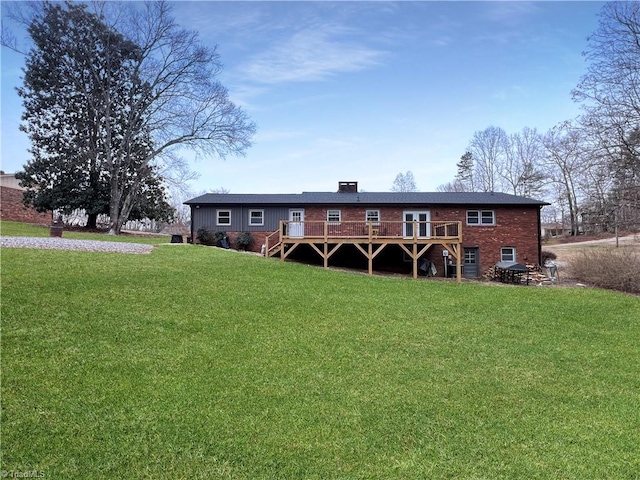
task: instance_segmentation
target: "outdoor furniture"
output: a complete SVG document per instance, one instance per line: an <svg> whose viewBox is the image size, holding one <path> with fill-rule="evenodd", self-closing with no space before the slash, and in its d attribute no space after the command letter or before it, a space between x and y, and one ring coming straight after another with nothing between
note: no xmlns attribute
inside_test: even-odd
<svg viewBox="0 0 640 480"><path fill-rule="evenodd" d="M530 279L529 270L525 265L511 261L503 261L494 265L494 279L504 283L520 284L525 282L528 286ZM526 277L522 276L526 275Z"/></svg>

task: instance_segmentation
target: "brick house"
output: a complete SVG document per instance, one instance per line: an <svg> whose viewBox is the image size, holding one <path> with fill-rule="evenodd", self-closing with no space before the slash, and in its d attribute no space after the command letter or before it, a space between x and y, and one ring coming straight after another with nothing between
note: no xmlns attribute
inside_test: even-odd
<svg viewBox="0 0 640 480"><path fill-rule="evenodd" d="M15 177L15 174L6 174L2 173L0 176L0 219L46 226L51 225L52 219L52 212L39 212L32 208L26 207L23 203L23 194L24 188L20 187L19 182Z"/></svg>
<svg viewBox="0 0 640 480"><path fill-rule="evenodd" d="M540 264L541 245L540 210L545 202L503 193L459 192L358 192L357 182L340 182L338 192L306 192L299 194L206 194L185 202L191 209L191 235L196 241L199 228L228 233L232 245L239 232L250 232L254 239L253 250L284 259L289 258L325 265L344 266L381 271L420 274L428 264L430 275L475 278L500 261Z"/></svg>

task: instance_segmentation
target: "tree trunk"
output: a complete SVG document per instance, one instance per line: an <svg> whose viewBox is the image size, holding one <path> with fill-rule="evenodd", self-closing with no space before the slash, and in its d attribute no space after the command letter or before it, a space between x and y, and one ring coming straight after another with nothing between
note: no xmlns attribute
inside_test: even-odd
<svg viewBox="0 0 640 480"><path fill-rule="evenodd" d="M88 216L85 228L88 229L97 229L97 220L98 214L94 213L95 214L88 214Z"/></svg>

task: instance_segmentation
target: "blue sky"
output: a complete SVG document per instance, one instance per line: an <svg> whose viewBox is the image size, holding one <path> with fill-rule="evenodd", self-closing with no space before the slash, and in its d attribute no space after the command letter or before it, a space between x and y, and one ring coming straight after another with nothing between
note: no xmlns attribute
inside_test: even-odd
<svg viewBox="0 0 640 480"><path fill-rule="evenodd" d="M413 171L419 191L431 191L454 178L458 162L474 132L494 124L513 134L526 126L543 132L562 121L575 117L580 111L569 94L587 67L581 53L586 47L586 37L596 29L601 2L457 2L200 2L175 2L175 16L179 24L198 31L204 44L217 45L224 68L220 78L234 102L242 106L259 127L254 144L245 157L194 159L191 164L201 177L190 186L194 194L223 187L233 193L299 193L303 191L335 191L339 180L358 181L362 191L389 191L398 172ZM2 47L2 170L16 172L28 160L28 140L17 130L22 106L14 88L20 82L22 57Z"/></svg>

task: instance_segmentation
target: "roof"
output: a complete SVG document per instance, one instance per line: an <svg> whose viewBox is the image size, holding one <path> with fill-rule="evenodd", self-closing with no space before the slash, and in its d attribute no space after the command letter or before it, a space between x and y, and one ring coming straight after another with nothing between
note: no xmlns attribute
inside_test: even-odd
<svg viewBox="0 0 640 480"><path fill-rule="evenodd" d="M355 193L319 192L304 192L300 194L222 194L208 193L184 202L187 205L304 205L343 205L356 204L379 205L412 205L416 204L443 205L472 205L477 206L488 205L538 206L549 205L545 202L520 196L497 192L359 192Z"/></svg>
<svg viewBox="0 0 640 480"><path fill-rule="evenodd" d="M14 174L6 174L2 173L4 174L0 174L0 186L8 188L16 189L21 190L26 190L20 186L20 180L16 179Z"/></svg>

